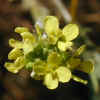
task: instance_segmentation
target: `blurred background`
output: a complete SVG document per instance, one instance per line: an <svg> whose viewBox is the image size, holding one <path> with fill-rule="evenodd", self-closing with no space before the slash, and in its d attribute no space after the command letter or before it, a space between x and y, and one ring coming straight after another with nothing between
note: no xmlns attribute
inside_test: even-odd
<svg viewBox="0 0 100 100"><path fill-rule="evenodd" d="M0 100L100 100L100 0L0 0ZM95 71L89 75L88 75L84 73L75 72L78 76L88 80L88 85L83 85L83 84L72 81L66 84L60 84L58 88L55 90L49 90L43 85L41 81L37 81L33 79L31 79L29 74L26 70L22 70L19 74L15 75L7 71L4 67L4 63L8 60L7 57L8 54L11 49L8 44L8 42L9 38L13 37L19 40L19 36L15 35L13 29L18 26L23 26L27 27L32 31L34 31L34 24L37 23L41 24L41 22L46 15L53 15L58 17L59 18L61 27L62 27L66 24L71 23L75 23L79 25L80 29L80 35L76 41L75 39L75 42L78 48L81 44L86 44L87 48L83 55L84 59L89 59L93 60L95 68Z"/></svg>

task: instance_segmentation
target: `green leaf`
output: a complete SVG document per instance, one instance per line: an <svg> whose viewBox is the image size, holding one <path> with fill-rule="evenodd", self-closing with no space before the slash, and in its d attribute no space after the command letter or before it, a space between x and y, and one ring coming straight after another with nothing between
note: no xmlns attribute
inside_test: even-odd
<svg viewBox="0 0 100 100"><path fill-rule="evenodd" d="M68 25L64 27L63 32L64 37L65 35L66 41L70 41L76 38L79 34L79 29L77 25L75 24L68 24Z"/></svg>
<svg viewBox="0 0 100 100"><path fill-rule="evenodd" d="M56 89L58 86L58 79L57 78L53 78L53 77L52 73L49 73L45 75L44 79L44 83L48 89Z"/></svg>
<svg viewBox="0 0 100 100"><path fill-rule="evenodd" d="M55 72L57 73L58 79L59 81L63 83L68 82L70 81L71 77L71 71L67 68L66 68L63 66L59 67Z"/></svg>

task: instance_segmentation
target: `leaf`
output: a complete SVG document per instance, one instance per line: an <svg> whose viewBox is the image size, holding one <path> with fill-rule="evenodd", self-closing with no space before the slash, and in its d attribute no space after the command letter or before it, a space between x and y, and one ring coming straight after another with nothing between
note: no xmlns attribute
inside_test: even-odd
<svg viewBox="0 0 100 100"><path fill-rule="evenodd" d="M57 32L59 28L59 22L57 18L53 16L47 16L44 21L44 27L45 31L48 35L48 36L52 34L57 34Z"/></svg>
<svg viewBox="0 0 100 100"><path fill-rule="evenodd" d="M70 48L73 44L72 42L64 42L58 41L58 46L59 50L64 51L65 51Z"/></svg>
<svg viewBox="0 0 100 100"><path fill-rule="evenodd" d="M44 79L44 83L48 89L56 89L58 86L58 79L57 78L53 78L53 77L52 73L49 73L45 75Z"/></svg>
<svg viewBox="0 0 100 100"><path fill-rule="evenodd" d="M68 82L70 81L71 77L71 71L69 69L62 66L58 68L55 72L57 73L58 79L59 81L63 83Z"/></svg>
<svg viewBox="0 0 100 100"><path fill-rule="evenodd" d="M16 34L17 33L29 32L29 29L25 27L16 27L15 30Z"/></svg>
<svg viewBox="0 0 100 100"><path fill-rule="evenodd" d="M63 32L64 37L65 35L66 41L70 41L76 38L79 34L79 29L77 25L75 24L68 24L68 25L64 27Z"/></svg>
<svg viewBox="0 0 100 100"><path fill-rule="evenodd" d="M72 79L77 82L84 83L82 84L87 84L88 83L87 80L84 80L74 75L72 75Z"/></svg>
<svg viewBox="0 0 100 100"><path fill-rule="evenodd" d="M84 71L82 72L88 73L93 72L94 68L94 67L91 61L86 61L82 62L82 63L79 68L78 66L77 69L77 70Z"/></svg>
<svg viewBox="0 0 100 100"><path fill-rule="evenodd" d="M74 55L74 56L78 56L82 54L86 47L86 45L82 45L81 47L77 49Z"/></svg>
<svg viewBox="0 0 100 100"><path fill-rule="evenodd" d="M8 55L8 59L11 60L15 60L19 57L23 55L23 51L18 48L14 48Z"/></svg>

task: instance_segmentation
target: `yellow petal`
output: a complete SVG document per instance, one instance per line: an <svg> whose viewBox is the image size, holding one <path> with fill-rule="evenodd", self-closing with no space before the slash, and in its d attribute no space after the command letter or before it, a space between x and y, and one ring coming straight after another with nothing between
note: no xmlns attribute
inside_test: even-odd
<svg viewBox="0 0 100 100"><path fill-rule="evenodd" d="M78 66L77 69L77 70L84 71L82 72L88 73L93 72L94 68L94 67L91 61L86 61L82 62L82 63L79 68Z"/></svg>
<svg viewBox="0 0 100 100"><path fill-rule="evenodd" d="M68 82L70 81L71 77L71 71L69 69L62 66L60 67L56 70L56 71L58 78L59 81L63 83Z"/></svg>
<svg viewBox="0 0 100 100"><path fill-rule="evenodd" d="M18 71L14 64L15 63L11 63L7 62L5 64L6 69L10 72L14 73L18 73Z"/></svg>
<svg viewBox="0 0 100 100"><path fill-rule="evenodd" d="M70 48L73 44L72 42L63 42L59 41L58 44L58 46L59 50L64 51L65 51Z"/></svg>
<svg viewBox="0 0 100 100"><path fill-rule="evenodd" d="M53 78L53 77L52 73L49 73L45 75L44 79L44 83L48 89L56 89L58 86L58 82L57 78Z"/></svg>
<svg viewBox="0 0 100 100"><path fill-rule="evenodd" d="M70 41L76 38L79 34L79 29L77 25L75 24L68 24L68 25L64 27L63 32L64 37L65 35L66 41Z"/></svg>
<svg viewBox="0 0 100 100"><path fill-rule="evenodd" d="M21 35L23 39L23 40L27 40L27 38L30 42L34 43L35 42L35 38L33 34L32 36L32 33L28 32L24 32L22 33L21 34Z"/></svg>
<svg viewBox="0 0 100 100"><path fill-rule="evenodd" d="M25 61L24 56L20 56L22 57L18 57L15 61L14 63L15 65L19 70L24 67L25 63Z"/></svg>
<svg viewBox="0 0 100 100"><path fill-rule="evenodd" d="M19 57L23 55L23 51L18 48L14 48L8 55L8 59L10 60L14 60L18 58L16 57Z"/></svg>
<svg viewBox="0 0 100 100"><path fill-rule="evenodd" d="M25 27L16 27L15 30L16 33L21 33L30 31L29 30L29 29Z"/></svg>
<svg viewBox="0 0 100 100"><path fill-rule="evenodd" d="M31 41L30 43L30 40L26 40L25 42L24 40L23 47L24 53L25 55L32 51L34 47L34 45Z"/></svg>
<svg viewBox="0 0 100 100"><path fill-rule="evenodd" d="M19 71L20 70L24 67L25 63L24 57L18 57L15 61L14 63L6 62L5 65L6 69L10 72L14 73L18 73Z"/></svg>
<svg viewBox="0 0 100 100"><path fill-rule="evenodd" d="M14 47L18 48L22 48L23 47L23 43L20 41L18 41L14 39L10 39L9 41L9 45L14 48Z"/></svg>
<svg viewBox="0 0 100 100"><path fill-rule="evenodd" d="M59 22L57 18L53 16L48 16L45 18L44 25L45 31L48 35L53 34L57 34L57 32L59 28Z"/></svg>

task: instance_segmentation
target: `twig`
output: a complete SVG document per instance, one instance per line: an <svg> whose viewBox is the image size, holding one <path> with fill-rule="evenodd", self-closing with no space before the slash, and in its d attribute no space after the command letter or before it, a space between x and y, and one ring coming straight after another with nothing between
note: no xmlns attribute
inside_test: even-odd
<svg viewBox="0 0 100 100"><path fill-rule="evenodd" d="M79 0L71 0L71 10L72 22L76 21L77 10L78 6Z"/></svg>

